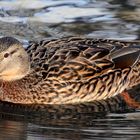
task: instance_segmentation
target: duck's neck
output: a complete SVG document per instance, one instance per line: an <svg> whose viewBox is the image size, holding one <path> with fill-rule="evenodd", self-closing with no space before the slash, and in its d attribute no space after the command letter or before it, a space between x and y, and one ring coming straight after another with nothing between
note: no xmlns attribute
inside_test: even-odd
<svg viewBox="0 0 140 140"><path fill-rule="evenodd" d="M29 96L27 97L28 94L26 90L27 88L26 86L28 85L23 81L25 80L19 80L17 81L13 81L9 82L1 81L0 84L0 100L5 101L16 103L21 103L26 101ZM27 102L28 104L28 101Z"/></svg>

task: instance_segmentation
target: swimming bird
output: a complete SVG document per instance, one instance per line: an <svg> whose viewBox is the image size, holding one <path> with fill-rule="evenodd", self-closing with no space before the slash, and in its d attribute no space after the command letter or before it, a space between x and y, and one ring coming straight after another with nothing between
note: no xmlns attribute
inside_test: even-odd
<svg viewBox="0 0 140 140"><path fill-rule="evenodd" d="M37 42L30 43L27 48L23 48L22 44L16 39L12 37L2 37L0 40L0 100L14 103L27 104L75 104L80 103L91 102L97 100L103 100L112 97L125 91L140 83L140 62L139 58L140 52L140 42L137 41L133 42L118 41L114 40L100 39L96 39L80 37L68 37L59 39L49 40L44 40Z"/></svg>

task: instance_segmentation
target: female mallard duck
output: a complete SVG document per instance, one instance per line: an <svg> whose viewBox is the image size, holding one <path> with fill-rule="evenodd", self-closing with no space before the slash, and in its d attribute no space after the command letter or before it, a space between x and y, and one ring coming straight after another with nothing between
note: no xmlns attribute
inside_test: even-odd
<svg viewBox="0 0 140 140"><path fill-rule="evenodd" d="M45 40L38 43L33 43L29 45L26 49L23 48L21 43L17 40L11 37L4 37L0 39L0 100L5 101L16 103L27 104L72 104L77 103L90 102L94 100L99 100L108 98L116 95L123 92L126 89L128 89L135 85L140 83L140 63L139 59L140 49L138 45L140 43L128 42L123 42L108 40L84 38L66 38L48 41Z"/></svg>

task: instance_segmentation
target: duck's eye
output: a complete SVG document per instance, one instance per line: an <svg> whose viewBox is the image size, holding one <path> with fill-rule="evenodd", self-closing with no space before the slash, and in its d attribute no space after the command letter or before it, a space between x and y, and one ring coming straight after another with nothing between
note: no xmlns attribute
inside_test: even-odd
<svg viewBox="0 0 140 140"><path fill-rule="evenodd" d="M9 55L9 53L5 53L4 56L4 58L7 58Z"/></svg>

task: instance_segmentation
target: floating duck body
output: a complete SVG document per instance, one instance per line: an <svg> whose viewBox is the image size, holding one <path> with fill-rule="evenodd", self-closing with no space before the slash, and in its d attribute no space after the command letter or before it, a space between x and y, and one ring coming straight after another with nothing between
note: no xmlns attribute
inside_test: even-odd
<svg viewBox="0 0 140 140"><path fill-rule="evenodd" d="M74 104L106 99L114 96L140 83L140 62L139 60L140 50L139 46L140 42L126 42L120 41L99 39L83 38L74 37L58 39L54 40L43 40L36 43L32 43L24 50L21 44L16 39L8 37L0 39L1 46L5 43L5 48L0 53L4 59L8 59L14 61L10 63L12 65L4 65L5 63L3 61L3 68L0 72L1 85L0 94L1 92L0 98L2 101L6 101L14 103L29 104ZM11 54L10 49L18 47L17 51ZM11 56L4 57L6 53L13 55L11 59L7 58ZM4 42L8 41L10 42L7 44ZM19 57L16 57L16 52ZM0 67L2 67L1 62Z"/></svg>

